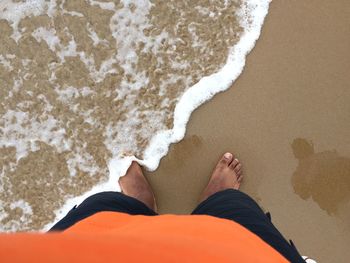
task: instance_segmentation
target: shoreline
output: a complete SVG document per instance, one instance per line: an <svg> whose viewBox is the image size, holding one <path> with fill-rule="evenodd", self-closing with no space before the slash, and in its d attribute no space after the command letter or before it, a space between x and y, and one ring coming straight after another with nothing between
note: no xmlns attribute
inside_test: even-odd
<svg viewBox="0 0 350 263"><path fill-rule="evenodd" d="M247 0L247 4L240 12L242 16L242 27L245 27L245 31L238 42L232 49L225 65L217 72L209 76L205 76L197 83L188 89L181 97L175 108L173 129L158 133L152 138L149 145L144 152L144 159L139 159L133 156L128 157L116 158L111 159L108 164L109 170L108 181L101 184L96 185L90 190L82 195L68 199L63 206L55 212L56 216L55 220L44 226L43 231L47 230L60 218L67 214L73 206L79 204L89 196L102 191L112 191L118 190L119 186L115 187L115 184L120 176L124 175L127 169L134 160L148 169L148 171L155 171L159 166L160 160L169 152L169 145L179 142L185 135L188 123L192 113L205 102L211 100L216 94L224 91L230 88L230 83L234 83L244 69L247 56L255 46L256 42L259 38L268 11L269 5L271 0L260 1L254 0ZM244 17L245 13L249 13L251 17ZM251 8L253 11L248 12Z"/></svg>
<svg viewBox="0 0 350 263"><path fill-rule="evenodd" d="M245 168L245 178L241 189L256 199L263 208L271 212L273 221L286 238L293 240L302 255L306 255L320 262L345 262L350 256L346 246L350 241L350 227L346 224L350 218L350 191L346 187L350 182L346 175L350 153L348 132L350 128L350 119L349 110L350 92L347 88L350 78L347 72L350 65L350 57L348 51L350 20L346 14L346 10L350 10L350 4L345 1L333 3L312 1L304 2L272 2L259 41L248 57L244 72L229 90L219 94L195 111L190 118L184 140L177 144L171 146L168 155L161 161L159 169L153 173L147 173L147 177L155 191L161 213L189 213L195 206L197 202L196 198L208 182L210 174L220 155L226 151L231 151L237 154ZM346 185L332 192L343 191L344 199L338 199L321 184L308 184L298 177L300 170L310 182L316 182L315 175L320 174L325 182L335 179L336 185ZM331 158L332 178L320 171L309 172L309 167L322 167L323 158ZM306 160L298 156L298 147L302 149L303 144L312 146L314 152ZM303 189L298 189L298 184L305 185ZM343 171L335 168L343 165ZM321 192L328 193L322 198ZM295 146L295 141L302 143ZM335 245L329 247L329 242Z"/></svg>
<svg viewBox="0 0 350 263"><path fill-rule="evenodd" d="M167 153L169 143L182 139L191 112L215 93L227 88L240 73L244 65L246 52L254 46L270 1L247 0L222 2L217 5L195 2L187 3L157 1L151 5L148 1L101 4L92 2L64 2L57 6L55 0L49 3L37 0L30 4L5 2L1 5L0 24L3 40L0 45L0 75L3 80L1 111L3 116L1 123L3 133L0 139L1 151L5 158L2 163L4 187L0 194L2 204L1 215L2 231L39 230L54 219L63 215L89 195L104 190L118 190L116 180L123 175L134 154L140 163L152 170L158 166L159 159ZM167 130L154 139L146 154L144 152L151 138L161 130ZM193 86L183 97L174 114L174 108L187 88ZM175 10L168 14L163 10ZM200 82L201 76L207 76Z"/></svg>

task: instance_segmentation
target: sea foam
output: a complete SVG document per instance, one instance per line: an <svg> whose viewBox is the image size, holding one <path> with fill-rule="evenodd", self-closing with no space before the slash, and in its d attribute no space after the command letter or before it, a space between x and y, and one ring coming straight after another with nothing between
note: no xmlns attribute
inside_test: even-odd
<svg viewBox="0 0 350 263"><path fill-rule="evenodd" d="M185 91L176 106L174 115L173 128L169 130L162 131L154 135L144 153L143 159L139 159L133 156L121 157L115 157L111 159L108 166L109 170L109 178L107 182L97 185L83 195L68 200L63 207L56 212L56 217L55 221L45 226L42 231L48 230L55 222L61 218L75 205L81 203L84 199L93 194L103 191L118 191L117 184L118 178L124 175L132 161L136 161L150 171L156 170L161 159L167 154L170 144L178 142L184 137L188 121L192 112L202 104L212 98L216 94L229 88L242 72L245 64L247 54L251 51L259 37L264 20L268 12L269 5L271 0L244 0L239 12L241 25L244 31L238 43L231 48L226 64L217 72L209 76L205 76L197 83ZM109 6L105 8L113 8Z"/></svg>

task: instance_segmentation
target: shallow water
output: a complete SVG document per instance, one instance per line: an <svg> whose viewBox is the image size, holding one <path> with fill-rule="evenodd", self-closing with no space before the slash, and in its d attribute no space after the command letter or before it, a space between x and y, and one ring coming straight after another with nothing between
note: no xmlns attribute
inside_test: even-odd
<svg viewBox="0 0 350 263"><path fill-rule="evenodd" d="M111 184L111 160L121 160L123 156L134 156L141 160L145 159L145 151L153 145L165 143L165 149L171 141L162 140L154 141L154 135L164 131L170 131L174 134L176 120L183 118L184 127L192 110L185 110L183 115L177 108L178 116L174 112L181 98L192 86L202 80L192 98L209 98L219 90L214 87L220 78L203 85L203 78L219 71L226 64L233 49L241 39L250 20L254 18L246 4L254 1L229 0L223 1L200 0L194 1L149 1L145 0L103 1L42 1L38 0L24 1L4 1L0 2L0 155L1 176L0 195L0 231L38 230L54 220L58 210L69 199L79 195L104 182L117 189L116 180ZM236 78L244 65L244 60L232 76L222 83L229 83ZM193 109L206 99L198 99ZM154 157L157 163L164 151ZM255 38L247 44L254 45ZM269 1L265 1L264 9ZM229 86L225 84L221 90Z"/></svg>

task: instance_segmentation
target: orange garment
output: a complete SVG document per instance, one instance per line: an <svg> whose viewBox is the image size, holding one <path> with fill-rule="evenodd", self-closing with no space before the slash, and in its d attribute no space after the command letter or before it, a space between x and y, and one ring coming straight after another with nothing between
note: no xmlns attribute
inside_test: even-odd
<svg viewBox="0 0 350 263"><path fill-rule="evenodd" d="M228 220L201 215L182 216L174 215L150 216L135 216L113 212L100 212L78 223L61 233L36 234L32 233L0 234L0 262L139 262L252 262L256 263L263 262L288 262L285 258L254 234L238 224Z"/></svg>

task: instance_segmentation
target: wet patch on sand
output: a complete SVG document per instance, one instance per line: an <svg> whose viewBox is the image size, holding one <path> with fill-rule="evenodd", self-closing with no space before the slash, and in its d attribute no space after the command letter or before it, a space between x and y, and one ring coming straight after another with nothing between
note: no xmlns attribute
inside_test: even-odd
<svg viewBox="0 0 350 263"><path fill-rule="evenodd" d="M320 208L324 210L330 215L337 215L339 206L350 201L350 158L340 156L335 150L316 153L312 142L301 138L296 138L291 145L295 157L299 161L298 166L292 177L292 183L295 193L299 195L302 199L306 200L310 198L318 204Z"/></svg>

